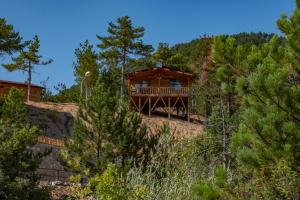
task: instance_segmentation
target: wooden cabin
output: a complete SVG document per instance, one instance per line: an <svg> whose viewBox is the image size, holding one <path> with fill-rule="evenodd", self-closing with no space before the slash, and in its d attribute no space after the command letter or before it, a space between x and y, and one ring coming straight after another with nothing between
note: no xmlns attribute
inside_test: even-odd
<svg viewBox="0 0 300 200"><path fill-rule="evenodd" d="M168 114L168 118L170 118L171 114L175 112L179 116L185 116L189 121L189 109L190 93L191 83L193 78L192 74L183 72L165 67L155 67L147 69L132 72L126 74L125 78L128 82L130 101L130 109L140 112L147 112L150 117L152 112L159 108Z"/></svg>
<svg viewBox="0 0 300 200"><path fill-rule="evenodd" d="M16 82L3 80L0 80L0 96L4 96L8 94L11 88L15 88L23 90L25 95L24 98L24 100L26 100L27 90L27 84L25 83ZM43 93L43 90L44 88L38 85L32 84L31 85L30 100L33 101L41 101Z"/></svg>

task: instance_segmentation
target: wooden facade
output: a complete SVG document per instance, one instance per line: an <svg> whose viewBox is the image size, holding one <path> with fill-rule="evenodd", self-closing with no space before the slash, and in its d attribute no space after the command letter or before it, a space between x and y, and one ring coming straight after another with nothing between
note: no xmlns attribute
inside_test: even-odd
<svg viewBox="0 0 300 200"><path fill-rule="evenodd" d="M168 118L170 118L171 114L175 112L179 116L185 116L189 121L189 111L190 91L193 75L191 74L175 70L165 67L154 67L149 69L128 73L125 78L128 82L128 87L130 99L130 109L140 112L147 112L151 117L151 113L157 109L155 108L161 108L168 114Z"/></svg>
<svg viewBox="0 0 300 200"><path fill-rule="evenodd" d="M25 95L24 98L24 100L26 100L27 90L27 85L26 83L12 82L13 81L0 80L0 96L4 96L8 94L11 88L15 88L23 90ZM41 101L43 93L43 87L33 84L31 84L31 86L30 91L31 89L30 96L30 100L33 101Z"/></svg>

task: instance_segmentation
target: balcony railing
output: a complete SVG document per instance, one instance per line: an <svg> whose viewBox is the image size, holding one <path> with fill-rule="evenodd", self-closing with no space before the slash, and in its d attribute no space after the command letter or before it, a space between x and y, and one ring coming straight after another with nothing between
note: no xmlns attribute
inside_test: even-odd
<svg viewBox="0 0 300 200"><path fill-rule="evenodd" d="M130 91L131 96L188 96L189 94L189 88L187 87L178 87L180 88L172 87L138 87L140 88L135 88Z"/></svg>

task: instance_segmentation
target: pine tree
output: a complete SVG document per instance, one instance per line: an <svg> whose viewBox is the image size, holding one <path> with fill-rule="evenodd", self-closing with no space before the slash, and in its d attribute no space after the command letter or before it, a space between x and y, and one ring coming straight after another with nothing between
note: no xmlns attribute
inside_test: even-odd
<svg viewBox="0 0 300 200"><path fill-rule="evenodd" d="M2 57L6 54L10 55L15 52L20 50L23 48L24 44L21 43L22 38L19 34L18 32L15 32L13 26L8 24L4 18L0 18L0 57Z"/></svg>
<svg viewBox="0 0 300 200"><path fill-rule="evenodd" d="M236 120L239 107L239 97L235 89L236 82L239 76L241 76L245 73L243 70L243 64L247 58L247 54L245 46L238 45L235 39L231 37L218 36L214 38L212 49L212 57L214 68L210 73L213 77L213 79L208 81L216 88L210 88L210 92L214 92L212 96L213 99L208 99L211 101L215 103L215 104L212 108L211 116L209 116L206 130L214 134L218 134L222 136L223 146L223 150L222 155L225 169L228 169L230 161L229 144L231 135L236 129Z"/></svg>
<svg viewBox="0 0 300 200"><path fill-rule="evenodd" d="M115 163L124 170L128 169L133 163L142 164L148 160L151 152L156 144L156 137L149 137L147 133L145 125L142 124L142 120L138 113L133 113L129 112L128 107L123 101L120 101L119 96L116 92L109 87L110 83L105 83L106 78L101 77L97 82L93 90L93 94L89 100L87 106L81 105L74 129L71 141L66 144L67 148L62 155L68 166L78 175L77 177L80 181L84 176L91 177L98 173L102 173L109 163Z"/></svg>
<svg viewBox="0 0 300 200"><path fill-rule="evenodd" d="M217 140L221 140L223 144L222 146L223 166L216 162L214 167L213 176L208 179L202 179L195 187L195 193L205 199L243 199L248 197L257 198L248 194L252 191L256 190L257 195L261 188L257 188L258 181L253 178L248 184L243 184L245 179L250 176L260 176L257 174L248 174L243 172L252 169L249 165L236 169L235 166L241 161L241 157L235 158L236 154L241 155L243 150L249 146L246 144L235 146L236 138L235 132L239 131L243 123L247 126L246 130L251 132L249 126L252 121L243 119L245 110L249 104L245 95L249 90L249 82L246 81L251 77L256 78L259 76L253 74L267 57L275 60L279 63L284 57L280 48L282 43L279 37L274 37L269 43L258 46L238 45L235 39L231 37L219 36L214 39L212 51L213 64L216 70L211 70L209 75L213 77L209 82L214 87L208 89L213 93L211 102L212 101L214 105L211 113L207 120L206 131L216 137ZM258 118L257 124L261 124L261 118ZM240 112L242 112L242 122L240 122ZM259 77L264 80L265 74ZM245 141L250 142L249 136ZM264 121L263 125L269 124ZM250 110L249 114L253 114ZM228 147L231 143L231 148ZM258 147L258 144L253 145ZM245 90L246 92L240 92Z"/></svg>
<svg viewBox="0 0 300 200"><path fill-rule="evenodd" d="M170 46L166 43L159 43L157 49L152 56L153 61L155 62L159 62L163 65L161 66L168 66L169 64L168 62L171 57L172 57L173 53L169 47Z"/></svg>
<svg viewBox="0 0 300 200"><path fill-rule="evenodd" d="M23 49L18 57L14 57L13 59L13 63L11 64L7 64L3 65L7 70L11 71L20 70L25 72L28 74L27 85L28 89L27 94L27 101L30 101L30 88L32 79L32 75L33 69L35 65L46 65L51 63L53 59L51 59L47 61L41 61L42 56L38 54L39 52L40 42L38 37L37 35L28 43L27 47L27 51Z"/></svg>
<svg viewBox="0 0 300 200"><path fill-rule="evenodd" d="M142 59L149 56L152 50L152 45L145 45L141 39L144 35L144 27L134 27L131 20L128 16L124 16L117 19L117 23L110 22L108 29L109 36L104 37L96 35L101 42L98 46L102 51L100 54L107 59L110 58L109 60L121 67L121 94L122 98L124 95L125 84L124 81L124 75L127 67L130 67L130 63L131 63L138 59Z"/></svg>
<svg viewBox="0 0 300 200"><path fill-rule="evenodd" d="M4 101L2 107L1 105L0 114L1 120L7 123L16 123L22 125L26 123L27 121L27 110L26 106L22 103L21 103L23 100L23 92L14 88L12 88L9 93L7 97L4 98Z"/></svg>
<svg viewBox="0 0 300 200"><path fill-rule="evenodd" d="M300 163L300 117L299 113L300 105L300 81L299 74L300 42L299 38L300 34L300 9L298 6L293 15L288 19L285 15L278 22L279 27L286 36L286 43L283 47L279 38L274 36L268 44L264 45L261 51L256 54L262 56L261 62L250 76L243 78L239 81L239 87L244 106L238 131L232 138L231 148L237 159L239 165L238 171L242 177L254 177L250 179L241 178L237 181L244 198L252 198L295 199L299 199L300 195L299 187L300 179L299 167Z"/></svg>
<svg viewBox="0 0 300 200"><path fill-rule="evenodd" d="M159 61L162 65L163 66L172 68L183 71L187 72L191 72L191 71L187 66L187 58L185 57L180 53L176 53L173 51L171 49L168 44L164 43L159 43L159 44L156 51L155 52L152 56L152 61L155 65Z"/></svg>
<svg viewBox="0 0 300 200"><path fill-rule="evenodd" d="M95 84L98 78L100 69L100 66L97 60L98 59L98 55L96 53L93 49L93 45L90 44L88 40L87 40L80 44L80 48L75 49L76 61L73 65L74 69L74 73L76 80L76 81L79 85L83 79L86 84L91 87ZM90 73L89 77L85 77L85 74L88 70Z"/></svg>
<svg viewBox="0 0 300 200"><path fill-rule="evenodd" d="M45 188L38 186L38 177L33 174L38 167L44 154L42 153L33 152L32 148L36 143L38 129L29 125L27 122L27 109L23 102L23 91L13 88L5 98L3 105L0 109L0 184L0 199L6 200L15 199L22 199L27 200L31 199L35 200L42 199L50 199L49 194Z"/></svg>

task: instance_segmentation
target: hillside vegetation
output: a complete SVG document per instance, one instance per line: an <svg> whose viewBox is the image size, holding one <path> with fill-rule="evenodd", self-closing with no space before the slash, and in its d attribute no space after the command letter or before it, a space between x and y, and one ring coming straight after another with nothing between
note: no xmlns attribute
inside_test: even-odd
<svg viewBox="0 0 300 200"><path fill-rule="evenodd" d="M108 200L129 199L205 199L209 200L230 199L300 199L300 38L300 0L291 16L283 16L277 21L277 25L283 36L261 33L244 33L233 35L204 36L185 44L179 44L172 47L162 42L154 52L152 46L143 42L144 27L135 26L129 16L124 16L108 24L107 35L97 35L98 43L95 47L88 41L83 41L75 51L76 60L73 65L76 84L70 88L66 88L64 84L59 84L56 96L45 90L45 101L57 102L57 111L53 112L47 103L44 104L50 112L41 108L31 110L35 120L29 121L28 107L21 101L24 95L21 91L14 89L0 101L0 199L51 199L49 187L39 186L35 172L42 159L48 152L33 153L39 134L45 133L42 127L31 122L36 121L54 124L60 122L73 128L71 133L68 128L64 133L69 137L62 149L56 152L60 164L71 172L72 193L58 198L65 199L101 199ZM153 129L153 118L148 118L129 110L129 98L124 77L126 72L153 65L156 63L196 74L193 112L204 117L203 127L185 122L165 119L158 117L157 128ZM21 56L12 60L13 66L22 65L24 55L26 59L35 58L40 44L36 36L32 42L21 43L22 39L5 20L1 20L2 41L8 40L12 44L11 48L0 49L6 56L18 51ZM173 137L172 124L179 124L202 132L191 137ZM63 102L76 102L78 107L74 121L61 119L70 116L64 112ZM81 91L80 84L84 83L85 88ZM185 128L179 128L181 135ZM37 103L37 107L44 103Z"/></svg>

